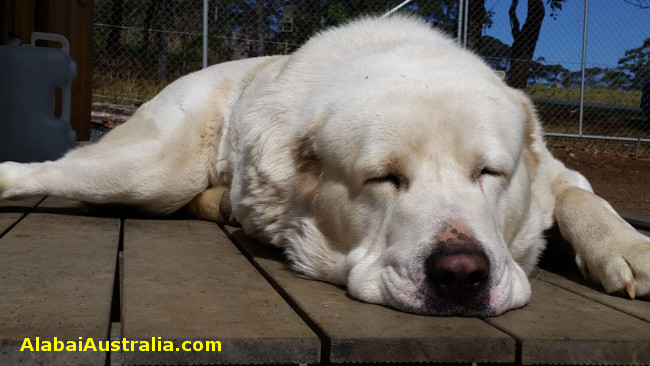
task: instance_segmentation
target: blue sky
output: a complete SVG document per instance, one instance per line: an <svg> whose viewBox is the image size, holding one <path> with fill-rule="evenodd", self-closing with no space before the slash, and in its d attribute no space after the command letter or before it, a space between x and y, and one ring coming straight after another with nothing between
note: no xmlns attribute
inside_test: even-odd
<svg viewBox="0 0 650 366"><path fill-rule="evenodd" d="M640 9L621 0L590 0L588 16L587 67L615 67L626 50L641 46L644 40L650 36L650 9ZM565 0L555 19L551 18L548 6L535 53L534 60L543 57L547 64L561 64L568 69L574 71L580 69L582 50L584 11L584 0ZM512 0L486 0L486 9L494 11L493 26L483 33L497 38L510 45L512 41L508 12ZM526 14L526 1L520 1L518 11L520 23L523 24Z"/></svg>

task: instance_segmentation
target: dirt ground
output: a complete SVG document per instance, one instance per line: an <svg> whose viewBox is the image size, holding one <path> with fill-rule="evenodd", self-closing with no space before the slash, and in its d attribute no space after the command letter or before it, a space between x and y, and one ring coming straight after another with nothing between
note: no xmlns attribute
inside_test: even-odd
<svg viewBox="0 0 650 366"><path fill-rule="evenodd" d="M650 157L646 154L641 155L608 149L599 149L570 142L556 142L548 144L552 152L558 159L564 162L566 166L582 173L591 183L595 193L609 201L618 212L646 218L650 218Z"/></svg>

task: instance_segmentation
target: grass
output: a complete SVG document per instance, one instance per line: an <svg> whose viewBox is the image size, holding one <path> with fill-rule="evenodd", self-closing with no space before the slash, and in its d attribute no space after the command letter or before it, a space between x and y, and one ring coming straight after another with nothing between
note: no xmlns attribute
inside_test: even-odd
<svg viewBox="0 0 650 366"><path fill-rule="evenodd" d="M159 81L137 78L129 74L118 76L108 73L95 72L93 75L93 102L104 102L128 105L136 104L140 104L149 100L159 93L163 88L171 82L159 82Z"/></svg>
<svg viewBox="0 0 650 366"><path fill-rule="evenodd" d="M591 89L586 89L584 97L585 103L591 103L630 106L639 107L641 98L641 92L631 92L619 91L602 88L595 88ZM531 98L571 101L578 101L580 98L580 90L567 88L551 88L540 85L526 87L526 91Z"/></svg>

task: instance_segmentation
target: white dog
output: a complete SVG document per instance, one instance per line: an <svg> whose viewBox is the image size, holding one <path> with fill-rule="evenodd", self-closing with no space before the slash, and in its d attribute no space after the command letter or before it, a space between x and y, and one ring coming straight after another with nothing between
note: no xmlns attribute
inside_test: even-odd
<svg viewBox="0 0 650 366"><path fill-rule="evenodd" d="M48 194L90 202L132 204L155 214L167 214L186 207L199 217L220 222L238 221L247 233L284 249L295 271L312 278L345 285L354 298L416 313L438 315L492 316L526 304L531 294L528 277L545 245L542 234L556 219L563 235L575 248L577 263L585 276L603 285L607 292L626 292L630 297L650 295L650 239L633 230L605 201L594 195L585 178L553 158L545 146L532 103L524 94L506 86L482 60L419 21L402 17L365 19L318 34L292 55L250 59L217 65L179 79L139 109L127 123L114 129L101 142L71 151L58 161L28 164L0 163L0 198Z"/></svg>

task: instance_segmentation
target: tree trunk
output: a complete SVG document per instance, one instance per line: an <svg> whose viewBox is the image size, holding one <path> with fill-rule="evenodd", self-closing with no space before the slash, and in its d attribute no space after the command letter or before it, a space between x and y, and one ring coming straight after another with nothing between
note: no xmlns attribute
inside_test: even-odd
<svg viewBox="0 0 650 366"><path fill-rule="evenodd" d="M158 5L155 12L155 21L157 24L157 31L155 34L155 40L157 60L156 73L156 77L158 81L163 82L167 81L168 77L168 69L167 40L167 31L168 17L172 16L171 10L169 4L169 0L161 0L156 2Z"/></svg>
<svg viewBox="0 0 650 366"><path fill-rule="evenodd" d="M150 34L152 27L154 23L154 18L156 14L156 1L151 1L146 11L146 15L144 21L142 33L142 53L147 64L147 67L150 67L152 57L151 52L150 41Z"/></svg>
<svg viewBox="0 0 650 366"><path fill-rule="evenodd" d="M107 42L107 48L109 53L114 56L119 56L121 45L120 40L122 31L123 21L123 11L124 7L123 0L112 0L110 23L112 27L108 35Z"/></svg>
<svg viewBox="0 0 650 366"><path fill-rule="evenodd" d="M485 0L473 0L469 2L468 22L467 43L467 48L475 52L479 53L481 49L480 44L483 25L486 19Z"/></svg>
<svg viewBox="0 0 650 366"><path fill-rule="evenodd" d="M255 30L257 41L256 49L250 57L262 56L266 55L265 42L265 31L266 27L265 16L264 0L257 0L255 6L255 13L256 19Z"/></svg>
<svg viewBox="0 0 650 366"><path fill-rule="evenodd" d="M542 24L545 14L545 9L543 0L528 0L527 16L524 25L520 28L516 13L516 8L518 4L519 0L513 0L509 12L511 24L511 32L514 40L511 50L510 68L508 73L507 82L510 86L519 89L524 89L527 85L530 72L530 65L539 36Z"/></svg>

